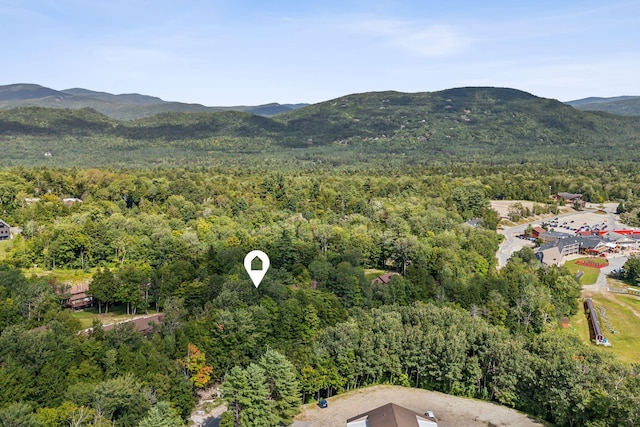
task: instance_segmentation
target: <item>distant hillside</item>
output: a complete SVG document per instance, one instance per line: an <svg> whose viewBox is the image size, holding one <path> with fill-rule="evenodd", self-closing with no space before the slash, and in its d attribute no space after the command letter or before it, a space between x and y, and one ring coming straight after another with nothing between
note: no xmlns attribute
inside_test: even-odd
<svg viewBox="0 0 640 427"><path fill-rule="evenodd" d="M300 108L308 104L289 104L283 105L275 103L257 106L210 107L198 104L165 101L157 97L137 94L122 94L118 95L79 88L68 89L59 91L33 84L13 84L0 87L0 109L8 109L20 107L39 107L76 109L91 108L114 119L123 120L130 120L147 117L162 113L173 112L198 112L241 111L266 116L274 115Z"/></svg>
<svg viewBox="0 0 640 427"><path fill-rule="evenodd" d="M579 111L556 100L540 98L519 90L503 88L468 87L452 89L436 92L410 94L394 92L382 92L351 95L314 105L277 116L273 120L285 122L290 134L296 134L298 138L324 144L331 142L353 142L378 143L391 140L408 145L432 146L440 144L481 148L488 148L522 150L528 147L539 149L546 147L579 146L604 146L610 141L638 141L638 120ZM591 153L594 157L603 153Z"/></svg>
<svg viewBox="0 0 640 427"><path fill-rule="evenodd" d="M130 121L118 121L91 109L72 110L31 107L0 111L0 144L5 164L54 164L64 166L204 165L233 164L257 165L266 162L324 164L344 164L368 162L383 164L420 164L436 162L527 163L545 163L566 164L577 161L640 161L640 119L579 110L555 100L542 98L514 89L471 87L424 93L376 92L350 95L269 117L236 111L167 113Z"/></svg>
<svg viewBox="0 0 640 427"><path fill-rule="evenodd" d="M619 115L630 116L640 116L640 96L622 96L618 97L604 98L593 97L577 100L567 102L567 104L584 111L601 111Z"/></svg>
<svg viewBox="0 0 640 427"><path fill-rule="evenodd" d="M63 93L48 88L33 84L12 84L14 85L0 86L0 101L13 101L52 97L59 96L64 97Z"/></svg>
<svg viewBox="0 0 640 427"><path fill-rule="evenodd" d="M141 105L146 105L161 104L166 102L157 97L137 94L125 94L115 95L104 92L98 92L80 88L74 88L61 91L63 93L82 98L98 100L106 102Z"/></svg>

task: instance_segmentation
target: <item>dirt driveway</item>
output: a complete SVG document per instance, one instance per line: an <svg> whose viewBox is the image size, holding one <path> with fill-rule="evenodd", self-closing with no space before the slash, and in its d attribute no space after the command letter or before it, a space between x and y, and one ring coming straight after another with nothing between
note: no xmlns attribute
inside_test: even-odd
<svg viewBox="0 0 640 427"><path fill-rule="evenodd" d="M296 419L295 427L332 427L345 426L347 419L388 403L392 402L422 414L429 410L433 411L438 420L438 427L488 427L509 426L520 427L541 426L545 425L530 419L527 415L505 407L482 401L451 396L441 393L424 390L394 386L376 386L360 389L328 399L328 408L321 409L315 404L309 404L304 406L301 413Z"/></svg>

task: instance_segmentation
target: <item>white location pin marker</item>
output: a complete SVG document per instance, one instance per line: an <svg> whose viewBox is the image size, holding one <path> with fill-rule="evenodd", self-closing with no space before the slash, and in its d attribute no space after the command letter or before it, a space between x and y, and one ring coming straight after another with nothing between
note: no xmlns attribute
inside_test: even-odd
<svg viewBox="0 0 640 427"><path fill-rule="evenodd" d="M244 261L244 266L253 283L257 289L270 266L270 261L268 256L263 251L257 250L253 250L246 255ZM258 270L252 270L252 262L256 257L259 258L262 263L262 269Z"/></svg>

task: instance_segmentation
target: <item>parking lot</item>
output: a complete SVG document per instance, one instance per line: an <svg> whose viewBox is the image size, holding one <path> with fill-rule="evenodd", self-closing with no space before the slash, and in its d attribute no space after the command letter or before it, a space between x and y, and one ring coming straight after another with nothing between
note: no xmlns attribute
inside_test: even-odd
<svg viewBox="0 0 640 427"><path fill-rule="evenodd" d="M618 204L612 203L602 205L588 205L586 209L582 211L574 211L553 216L541 220L537 220L527 224L533 227L546 225L549 231L563 232L572 235L582 231L591 231L604 232L611 231L622 228L628 229L631 228L620 224L618 215L614 213Z"/></svg>
<svg viewBox="0 0 640 427"><path fill-rule="evenodd" d="M510 227L505 227L498 231L506 237L502 244L501 244L497 254L499 267L503 267L512 253L517 251L526 246L532 247L534 243L528 240L519 239L515 236L522 235L529 226L533 227L540 226L544 223L551 224L555 222L556 226L549 226L549 230L565 233L569 235L575 235L578 229L584 225L588 225L591 229L598 224L600 231L610 231L621 228L630 228L619 223L619 218L615 211L617 207L617 203L608 203L603 205L588 204L585 210L581 211L576 211L572 209L556 215L546 215L545 218L539 218L530 222ZM603 224L607 228L602 229Z"/></svg>

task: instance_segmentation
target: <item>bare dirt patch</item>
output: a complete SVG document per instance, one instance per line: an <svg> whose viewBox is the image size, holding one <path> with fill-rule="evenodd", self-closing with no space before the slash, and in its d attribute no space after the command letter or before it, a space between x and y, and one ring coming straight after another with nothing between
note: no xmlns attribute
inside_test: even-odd
<svg viewBox="0 0 640 427"><path fill-rule="evenodd" d="M296 418L298 426L325 427L345 426L347 419L388 403L392 402L421 414L429 410L433 411L437 418L439 427L463 427L512 426L519 427L544 426L545 424L531 419L527 415L511 409L491 403L483 401L452 396L441 393L419 389L391 386L375 386L357 390L328 399L328 408L322 409L315 404L309 404L304 406L301 414Z"/></svg>
<svg viewBox="0 0 640 427"><path fill-rule="evenodd" d="M533 208L534 202L530 201L522 200L491 200L490 203L491 208L497 211L501 218L507 218L510 206L516 203L521 203L523 207L531 209Z"/></svg>

